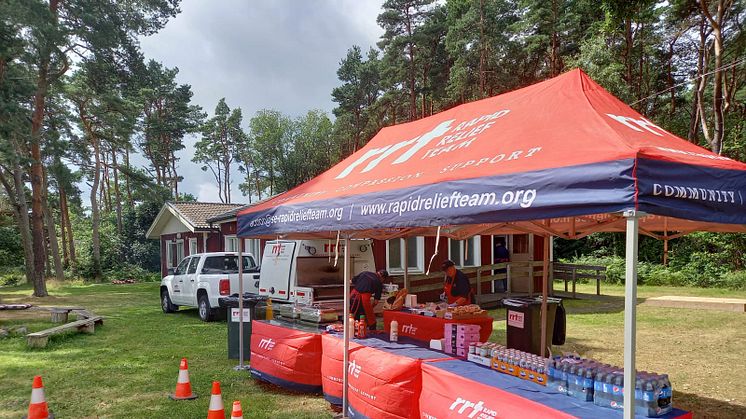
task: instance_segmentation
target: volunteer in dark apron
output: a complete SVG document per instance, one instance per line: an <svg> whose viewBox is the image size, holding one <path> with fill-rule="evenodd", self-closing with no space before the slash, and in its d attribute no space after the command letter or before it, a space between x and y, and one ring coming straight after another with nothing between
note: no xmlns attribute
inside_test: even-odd
<svg viewBox="0 0 746 419"><path fill-rule="evenodd" d="M453 306L460 306L467 305L472 303L473 295L469 281L465 274L456 268L454 262L450 260L447 260L442 263L441 268L445 274L443 299Z"/></svg>
<svg viewBox="0 0 746 419"><path fill-rule="evenodd" d="M373 308L381 298L382 292L382 280L389 277L387 270L381 270L375 273L367 271L361 273L355 276L352 280L353 289L350 295L350 310L356 320L360 319L361 315L365 315L367 325L370 330L375 330L376 326L376 318Z"/></svg>

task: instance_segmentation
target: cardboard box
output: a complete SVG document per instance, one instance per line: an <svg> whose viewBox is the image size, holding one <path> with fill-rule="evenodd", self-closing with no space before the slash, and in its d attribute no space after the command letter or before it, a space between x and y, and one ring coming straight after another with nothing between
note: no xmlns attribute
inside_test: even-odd
<svg viewBox="0 0 746 419"><path fill-rule="evenodd" d="M479 355L473 354L468 354L467 359L467 360L475 363L481 365L488 367L492 367L491 366L492 359L488 357L483 357Z"/></svg>
<svg viewBox="0 0 746 419"><path fill-rule="evenodd" d="M463 334L479 334L481 328L479 325L465 324L457 324L457 332Z"/></svg>

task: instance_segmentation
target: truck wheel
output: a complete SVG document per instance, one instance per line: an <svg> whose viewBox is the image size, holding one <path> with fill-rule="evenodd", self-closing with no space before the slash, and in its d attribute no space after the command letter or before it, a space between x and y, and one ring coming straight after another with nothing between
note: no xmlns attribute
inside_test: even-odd
<svg viewBox="0 0 746 419"><path fill-rule="evenodd" d="M200 319L205 322L209 322L213 321L214 317L214 310L210 306L209 299L207 294L201 294L198 300L198 310Z"/></svg>
<svg viewBox="0 0 746 419"><path fill-rule="evenodd" d="M178 306L174 305L171 300L168 293L167 289L163 289L161 292L161 308L164 313L172 313L178 310Z"/></svg>

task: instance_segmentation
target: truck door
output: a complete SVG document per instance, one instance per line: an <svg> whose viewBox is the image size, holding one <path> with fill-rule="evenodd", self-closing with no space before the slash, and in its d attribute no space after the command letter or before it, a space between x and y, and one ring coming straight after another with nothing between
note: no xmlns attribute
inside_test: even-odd
<svg viewBox="0 0 746 419"><path fill-rule="evenodd" d="M187 267L191 258L186 258L182 260L174 271L172 282L172 288L173 292L172 301L175 305L186 304L186 300L183 293L185 287L184 282L186 274Z"/></svg>
<svg viewBox="0 0 746 419"><path fill-rule="evenodd" d="M187 268L186 273L184 276L184 287L182 293L182 298L184 298L185 304L192 306L196 306L197 302L196 299L197 269L201 258L198 256L190 258L190 262Z"/></svg>

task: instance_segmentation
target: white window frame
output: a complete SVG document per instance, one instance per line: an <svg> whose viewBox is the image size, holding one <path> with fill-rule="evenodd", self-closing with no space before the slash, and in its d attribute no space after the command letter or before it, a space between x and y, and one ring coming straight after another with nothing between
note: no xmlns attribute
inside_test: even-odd
<svg viewBox="0 0 746 419"><path fill-rule="evenodd" d="M240 244L240 242L236 236L237 235L226 235L224 238L224 251L227 252L238 252L238 247ZM234 244L233 249L229 250L228 242L233 242Z"/></svg>
<svg viewBox="0 0 746 419"><path fill-rule="evenodd" d="M198 245L197 238L190 238L188 239L189 247L189 254L190 256L198 253Z"/></svg>
<svg viewBox="0 0 746 419"><path fill-rule="evenodd" d="M261 254L262 250L261 243L261 239L244 239L244 253L249 253L254 256L254 260L258 265L261 260Z"/></svg>
<svg viewBox="0 0 746 419"><path fill-rule="evenodd" d="M167 269L173 268L173 256L171 253L171 247L172 241L170 240L165 240L165 248L166 266Z"/></svg>
<svg viewBox="0 0 746 419"><path fill-rule="evenodd" d="M474 267L481 266L481 236L477 235L470 238L463 240L454 240L449 238L448 247L449 259L455 263L457 267L461 268L466 267ZM476 263L472 265L464 265L464 259L463 261L464 251L464 244L467 240L474 241L474 246L473 259ZM460 250L458 255L453 255L451 252L451 245L453 241L457 241L459 244L459 248Z"/></svg>
<svg viewBox="0 0 746 419"><path fill-rule="evenodd" d="M390 240L401 240L400 251L400 259L403 265L405 258L405 253L404 238L398 238L396 239L386 240L386 269L391 274L403 274L404 270L403 266L399 267L394 267L390 266L390 257L389 259L390 249L389 244ZM416 262L417 266L408 268L408 273L424 273L424 236L417 236L416 239L417 258Z"/></svg>
<svg viewBox="0 0 746 419"><path fill-rule="evenodd" d="M177 261L176 266L186 257L185 252L185 244L183 239L179 239L174 241L177 251L177 257L178 263Z"/></svg>

